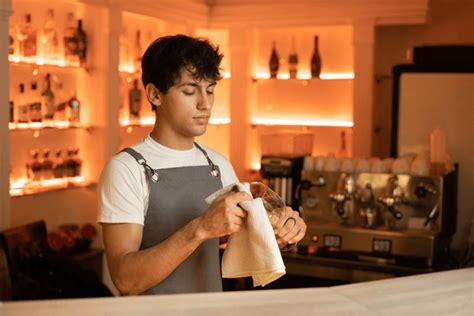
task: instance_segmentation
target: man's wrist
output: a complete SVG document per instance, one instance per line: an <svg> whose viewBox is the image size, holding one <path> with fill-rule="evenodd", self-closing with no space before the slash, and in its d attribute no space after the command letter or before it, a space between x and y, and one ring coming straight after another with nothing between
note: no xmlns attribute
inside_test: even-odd
<svg viewBox="0 0 474 316"><path fill-rule="evenodd" d="M201 243L207 240L206 234L201 224L201 218L199 217L197 218L196 218L190 222L190 226L192 234L191 238L195 241Z"/></svg>

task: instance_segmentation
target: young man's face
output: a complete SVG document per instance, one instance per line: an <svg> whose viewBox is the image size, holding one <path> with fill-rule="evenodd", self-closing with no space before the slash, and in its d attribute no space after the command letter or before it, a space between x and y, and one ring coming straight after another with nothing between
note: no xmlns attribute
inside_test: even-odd
<svg viewBox="0 0 474 316"><path fill-rule="evenodd" d="M192 138L202 135L206 130L214 100L214 89L216 85L216 81L203 79L199 81L192 76L187 70L182 70L180 78L171 86L166 94L160 94L161 100L161 105L157 108L159 119L161 124L165 124L179 137Z"/></svg>

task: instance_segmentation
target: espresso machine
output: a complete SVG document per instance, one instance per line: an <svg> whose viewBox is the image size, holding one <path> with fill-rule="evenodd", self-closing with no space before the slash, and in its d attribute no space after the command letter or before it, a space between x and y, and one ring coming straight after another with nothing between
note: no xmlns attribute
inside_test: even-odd
<svg viewBox="0 0 474 316"><path fill-rule="evenodd" d="M284 203L296 210L300 204L298 199L297 188L301 180L301 173L304 160L304 156L291 157L293 156L262 156L261 161L261 167L260 172L270 188L276 192L282 199Z"/></svg>
<svg viewBox="0 0 474 316"><path fill-rule="evenodd" d="M368 262L388 266L411 267L429 270L446 258L451 239L456 230L457 208L456 200L457 190L457 168L443 176L430 175L422 176L403 174L377 173L303 170L300 186L301 208L308 227L306 236L298 245L309 256L333 258L354 262Z"/></svg>

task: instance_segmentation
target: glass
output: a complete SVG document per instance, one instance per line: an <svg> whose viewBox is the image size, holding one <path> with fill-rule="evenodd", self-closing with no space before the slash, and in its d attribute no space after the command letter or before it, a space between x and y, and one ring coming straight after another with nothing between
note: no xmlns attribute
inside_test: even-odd
<svg viewBox="0 0 474 316"><path fill-rule="evenodd" d="M260 182L251 182L250 185L250 190L253 198L261 198L271 224L274 227L279 220L283 212L286 205L278 194L266 185Z"/></svg>

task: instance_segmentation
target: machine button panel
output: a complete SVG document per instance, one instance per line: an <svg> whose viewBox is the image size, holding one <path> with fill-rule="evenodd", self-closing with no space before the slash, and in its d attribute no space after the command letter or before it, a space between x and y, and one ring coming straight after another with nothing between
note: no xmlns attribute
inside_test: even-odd
<svg viewBox="0 0 474 316"><path fill-rule="evenodd" d="M323 245L326 247L333 248L341 248L342 238L340 235L330 234L325 234L324 237L323 241Z"/></svg>
<svg viewBox="0 0 474 316"><path fill-rule="evenodd" d="M391 240L385 239L374 238L372 241L372 250L373 252L390 254L391 252L392 244Z"/></svg>

